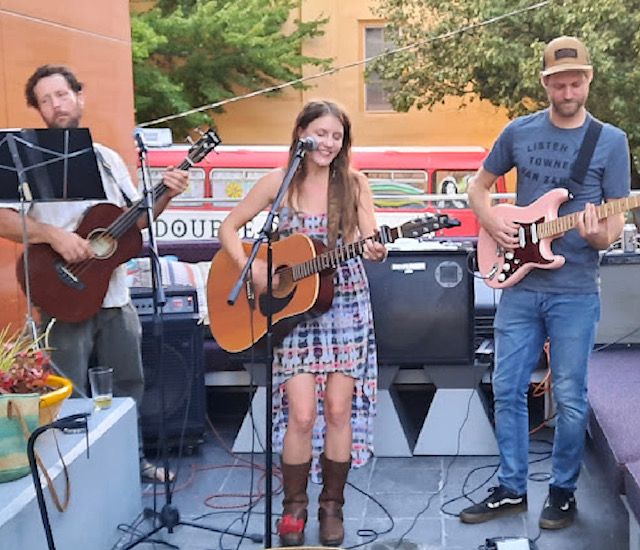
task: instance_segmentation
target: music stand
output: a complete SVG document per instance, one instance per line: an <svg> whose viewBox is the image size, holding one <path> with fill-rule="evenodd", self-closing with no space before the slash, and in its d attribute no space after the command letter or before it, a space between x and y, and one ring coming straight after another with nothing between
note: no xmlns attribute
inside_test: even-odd
<svg viewBox="0 0 640 550"><path fill-rule="evenodd" d="M102 200L106 199L100 175L89 129L85 128L70 128L68 129L10 129L0 130L0 202L9 202L19 206L22 224L22 237L25 278L25 292L27 303L26 325L35 343L39 340L31 312L32 307L29 274L28 252L29 248L26 218L29 204L36 201Z"/></svg>

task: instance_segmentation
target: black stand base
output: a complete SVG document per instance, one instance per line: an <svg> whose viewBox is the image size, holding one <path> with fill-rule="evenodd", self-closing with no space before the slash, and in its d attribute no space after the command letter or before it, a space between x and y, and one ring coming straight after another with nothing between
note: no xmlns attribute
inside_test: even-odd
<svg viewBox="0 0 640 550"><path fill-rule="evenodd" d="M150 538L165 527L171 534L176 526L186 526L213 532L221 533L243 538L247 538L257 543L262 543L264 538L260 535L242 533L230 530L211 527L198 524L186 521L181 521L179 512L177 508L170 504L165 504L160 512L145 507L144 514L145 518L155 518L160 524L143 536L123 548L123 550L128 550L145 541L156 544L160 544L179 550L178 546L174 545L167 541Z"/></svg>

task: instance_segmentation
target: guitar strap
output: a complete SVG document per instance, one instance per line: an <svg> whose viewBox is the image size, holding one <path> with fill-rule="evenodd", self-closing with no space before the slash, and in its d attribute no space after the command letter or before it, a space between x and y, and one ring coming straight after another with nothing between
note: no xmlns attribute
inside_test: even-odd
<svg viewBox="0 0 640 550"><path fill-rule="evenodd" d="M94 151L97 159L100 164L104 170L116 185L120 191L125 203L128 208L132 206L133 202L125 193L112 171L111 167L102 154L100 150L96 147L94 147Z"/></svg>
<svg viewBox="0 0 640 550"><path fill-rule="evenodd" d="M571 171L569 185L566 187L572 192L570 185L579 186L583 184L589 166L600 134L604 125L599 121L592 117L588 126L575 162Z"/></svg>

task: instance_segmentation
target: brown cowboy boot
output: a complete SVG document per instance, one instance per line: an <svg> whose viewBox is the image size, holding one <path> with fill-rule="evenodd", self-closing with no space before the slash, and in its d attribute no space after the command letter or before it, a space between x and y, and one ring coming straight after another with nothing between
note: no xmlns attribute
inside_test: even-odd
<svg viewBox="0 0 640 550"><path fill-rule="evenodd" d="M278 522L277 527L280 538L281 546L298 546L304 544L304 530L307 519L307 507L308 503L307 488L308 477L311 465L311 461L301 464L291 464L281 463L281 468L283 479L283 489L284 493L282 517Z"/></svg>
<svg viewBox="0 0 640 550"><path fill-rule="evenodd" d="M323 488L319 498L318 518L319 522L319 536L321 544L325 546L339 546L344 541L344 531L342 510L344 503L344 488L350 467L351 461L343 462L332 461L322 454L320 458L322 467L323 483Z"/></svg>

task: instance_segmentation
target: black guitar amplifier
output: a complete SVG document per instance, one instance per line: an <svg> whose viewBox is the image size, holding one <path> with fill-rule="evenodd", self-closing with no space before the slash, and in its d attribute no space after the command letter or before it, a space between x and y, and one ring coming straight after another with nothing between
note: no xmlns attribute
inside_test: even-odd
<svg viewBox="0 0 640 550"><path fill-rule="evenodd" d="M365 262L370 287L379 363L404 366L417 365L469 365L474 363L474 292L473 279L467 267L469 251L466 247L444 247L421 250L390 250L387 263Z"/></svg>
<svg viewBox="0 0 640 550"><path fill-rule="evenodd" d="M131 287L132 301L138 312L142 327L142 353L145 381L145 390L140 412L141 431L145 448L150 449L158 447L161 421L164 416L166 438L171 448L183 443L188 446L195 446L201 442L205 430L206 400L203 360L203 325L199 322L197 294L193 287L174 286L165 289L166 303L162 311L161 322L155 327L153 312L153 299L152 288ZM159 350L159 341L163 344Z"/></svg>

